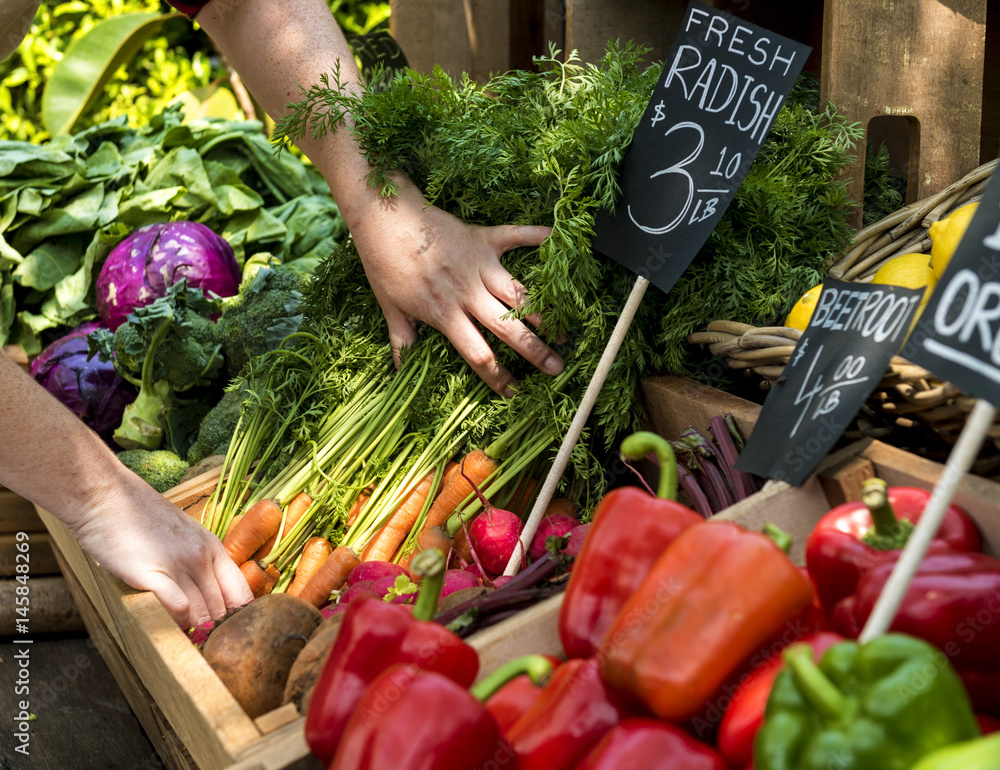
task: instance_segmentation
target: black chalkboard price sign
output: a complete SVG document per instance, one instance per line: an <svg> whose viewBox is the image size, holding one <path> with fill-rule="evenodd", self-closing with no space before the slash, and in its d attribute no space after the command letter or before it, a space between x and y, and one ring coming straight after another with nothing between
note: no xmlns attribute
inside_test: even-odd
<svg viewBox="0 0 1000 770"><path fill-rule="evenodd" d="M924 291L881 285L848 283L830 279L825 282L809 325L800 339L782 377L772 386L755 427L736 465L736 469L784 481L797 486L804 482L853 420L859 409L881 380L891 359L902 345Z"/></svg>
<svg viewBox="0 0 1000 770"><path fill-rule="evenodd" d="M903 351L902 355L962 389L996 406L1000 405L1000 179L994 174L968 227Z"/></svg>
<svg viewBox="0 0 1000 770"><path fill-rule="evenodd" d="M660 78L619 168L622 192L613 215L601 212L596 218L593 248L619 262L668 293L717 225L743 179L810 52L811 48L697 2L691 2Z"/></svg>

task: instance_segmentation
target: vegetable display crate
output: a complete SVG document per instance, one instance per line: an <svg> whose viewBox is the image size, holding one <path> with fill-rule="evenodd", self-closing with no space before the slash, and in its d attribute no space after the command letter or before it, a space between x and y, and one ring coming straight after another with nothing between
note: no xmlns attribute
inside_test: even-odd
<svg viewBox="0 0 1000 770"><path fill-rule="evenodd" d="M252 720L241 708L198 651L150 592L136 592L87 557L67 529L46 510L37 511L49 533L59 562L90 635L166 766L176 769L303 770L321 767L309 753L303 737L303 719L291 704ZM658 377L643 381L643 397L650 414L651 428L673 437L689 425L705 429L711 417L732 412L744 434L751 431L759 406L682 377ZM553 612L559 605L550 599L475 634L466 640L479 651L481 676L492 671L502 663L523 653L559 650ZM165 496L192 516L198 516L219 479L219 467L168 490Z"/></svg>

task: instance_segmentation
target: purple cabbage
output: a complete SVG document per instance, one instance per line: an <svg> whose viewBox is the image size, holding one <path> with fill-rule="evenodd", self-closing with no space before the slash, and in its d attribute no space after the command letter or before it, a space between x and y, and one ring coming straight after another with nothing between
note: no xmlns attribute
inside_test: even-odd
<svg viewBox="0 0 1000 770"><path fill-rule="evenodd" d="M112 331L122 324L133 309L149 304L166 293L166 289L182 278L186 279L188 288L196 287L224 298L237 294L241 278L240 271L231 246L208 227L197 222L182 221L147 225L136 230L115 246L102 267L96 282L96 297L98 311L105 325Z"/></svg>
<svg viewBox="0 0 1000 770"><path fill-rule="evenodd" d="M30 372L33 378L111 445L112 435L122 421L124 409L137 398L134 389L116 373L113 362L101 362L97 356L88 361L88 336L102 325L98 322L86 322L47 346L30 364Z"/></svg>

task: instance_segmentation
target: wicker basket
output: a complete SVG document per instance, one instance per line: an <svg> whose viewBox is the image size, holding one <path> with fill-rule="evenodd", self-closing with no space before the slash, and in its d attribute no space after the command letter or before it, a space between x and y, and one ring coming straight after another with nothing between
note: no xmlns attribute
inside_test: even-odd
<svg viewBox="0 0 1000 770"><path fill-rule="evenodd" d="M854 428L845 433L845 438L874 437L940 458L945 457L957 438L975 401L957 388L934 377L930 372L899 357L894 357L884 377L856 419ZM894 257L909 253L930 253L931 241L927 233L929 226L963 205L978 201L999 161L992 161L976 169L961 180L932 196L905 207L857 233L849 250L829 266L829 276L845 281L868 282L877 270ZM748 376L760 378L760 386L766 390L780 377L803 332L787 327L758 327L733 321L720 320L710 323L706 330L689 335L689 343L707 346L713 355L723 358L731 368L744 370ZM1000 470L1000 426L999 422L990 432L991 441L983 450L973 470L980 475L990 475Z"/></svg>

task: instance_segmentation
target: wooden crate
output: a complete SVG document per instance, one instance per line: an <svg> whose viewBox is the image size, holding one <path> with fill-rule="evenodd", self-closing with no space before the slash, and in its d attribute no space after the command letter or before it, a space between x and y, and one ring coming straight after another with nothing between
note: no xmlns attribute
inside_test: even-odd
<svg viewBox="0 0 1000 770"><path fill-rule="evenodd" d="M108 666L164 763L174 769L305 770L320 767L308 752L302 729L303 719L290 706L251 720L151 593L134 591L88 558L66 528L46 510L37 511L49 533L56 556L88 630ZM643 383L643 394L650 411L652 426L670 437L690 424L704 428L712 415L733 411L746 433L756 418L757 406L683 378L655 378ZM558 649L558 639L552 619L558 596L519 614L513 619L481 631L468 640L479 651L482 676L516 655ZM199 516L220 475L219 467L170 490L165 496L193 516Z"/></svg>

